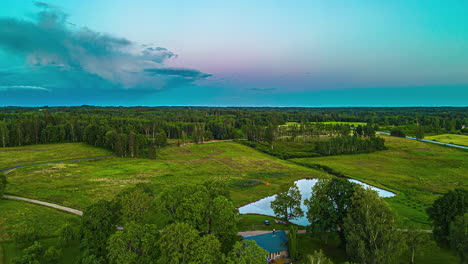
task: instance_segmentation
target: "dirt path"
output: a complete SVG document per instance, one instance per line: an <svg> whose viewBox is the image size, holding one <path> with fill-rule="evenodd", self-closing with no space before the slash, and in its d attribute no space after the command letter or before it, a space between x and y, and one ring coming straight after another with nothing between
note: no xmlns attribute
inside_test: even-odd
<svg viewBox="0 0 468 264"><path fill-rule="evenodd" d="M13 170L19 168L34 166L45 165L49 165L62 163L75 162L93 160L102 159L116 156L114 155L109 155L105 156L93 157L87 158L75 159L62 161L48 162L31 164L21 165L8 168L0 169L0 172L5 171L6 171L5 174L7 174L11 172Z"/></svg>
<svg viewBox="0 0 468 264"><path fill-rule="evenodd" d="M63 206L51 203L41 201L32 199L14 196L8 195L4 195L3 197L7 199L24 201L27 202L41 205L53 208L71 213L82 216L83 214L83 212L79 210Z"/></svg>

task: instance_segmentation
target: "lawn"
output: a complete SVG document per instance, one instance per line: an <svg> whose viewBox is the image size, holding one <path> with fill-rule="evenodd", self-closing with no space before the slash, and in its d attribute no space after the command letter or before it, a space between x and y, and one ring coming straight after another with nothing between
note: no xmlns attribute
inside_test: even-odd
<svg viewBox="0 0 468 264"><path fill-rule="evenodd" d="M384 136L388 150L367 154L347 155L313 158L293 159L292 161L306 165L320 164L328 167L347 176L363 181L367 183L392 190L397 193L397 197L386 199L398 213L404 223L411 221L418 223L425 228L431 228L425 210L438 197L449 190L459 187L468 188L468 152L461 150L413 140L394 137Z"/></svg>
<svg viewBox="0 0 468 264"><path fill-rule="evenodd" d="M5 192L10 194L52 202L71 207L82 209L100 199L110 199L121 190L139 183L148 183L157 192L169 185L181 183L199 183L211 179L225 180L229 185L235 205L239 206L276 193L282 186L291 184L296 180L304 178L318 178L329 177L329 175L320 171L306 168L286 161L275 158L234 142L222 142L209 144L190 145L165 149L159 153L157 160L120 158L114 157L98 160L28 167L17 169L7 175L9 183Z"/></svg>
<svg viewBox="0 0 468 264"><path fill-rule="evenodd" d="M82 143L64 143L60 144L55 144L33 145L18 147L14 147L0 148L0 169L22 165L56 161L68 160L98 156L111 155L112 153L106 150L98 148Z"/></svg>
<svg viewBox="0 0 468 264"><path fill-rule="evenodd" d="M468 146L468 137L467 135L447 134L440 134L442 135L428 136L424 139L438 141L440 142L459 145L466 146Z"/></svg>

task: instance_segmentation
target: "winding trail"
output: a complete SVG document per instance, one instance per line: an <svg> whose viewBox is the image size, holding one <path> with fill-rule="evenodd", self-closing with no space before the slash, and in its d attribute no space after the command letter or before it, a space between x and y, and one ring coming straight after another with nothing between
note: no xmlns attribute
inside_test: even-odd
<svg viewBox="0 0 468 264"><path fill-rule="evenodd" d="M83 215L83 212L79 210L63 206L55 204L27 198L15 196L7 195L2 196L7 199L24 201L27 202L41 205L53 208L71 213L81 216Z"/></svg>
<svg viewBox="0 0 468 264"><path fill-rule="evenodd" d="M6 171L5 174L6 174L10 173L8 172L14 169L26 167L44 165L49 165L63 163L75 162L93 160L102 159L111 157L115 157L117 155L109 155L105 156L100 156L96 157L84 158L68 160L60 161L48 162L31 164L21 165L16 166L2 169L0 169L0 172L5 171Z"/></svg>

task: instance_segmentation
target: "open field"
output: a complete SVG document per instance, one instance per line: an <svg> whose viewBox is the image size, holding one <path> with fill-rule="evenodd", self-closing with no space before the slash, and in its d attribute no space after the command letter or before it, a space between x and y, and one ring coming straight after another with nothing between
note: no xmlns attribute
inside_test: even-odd
<svg viewBox="0 0 468 264"><path fill-rule="evenodd" d="M19 224L31 225L35 227L42 237L47 237L56 236L59 228L69 222L78 223L79 219L79 216L62 212L54 209L24 202L2 199L0 202L0 242L4 242L10 240L8 233L8 230Z"/></svg>
<svg viewBox="0 0 468 264"><path fill-rule="evenodd" d="M21 165L48 162L59 161L83 158L100 156L111 155L112 153L106 150L90 146L84 143L62 143L60 144L52 144L34 145L19 147L0 148L0 169L12 167Z"/></svg>
<svg viewBox="0 0 468 264"><path fill-rule="evenodd" d="M467 135L447 134L441 134L443 135L428 136L424 138L428 140L433 140L445 143L460 145L464 146L468 146L468 137Z"/></svg>
<svg viewBox="0 0 468 264"><path fill-rule="evenodd" d="M147 183L154 188L156 192L171 184L184 183L198 183L211 179L218 179L227 181L232 189L231 194L235 204L239 206L275 193L284 185L293 183L296 179L329 177L329 175L320 171L307 168L263 154L243 145L231 142L191 145L175 148L169 148L162 151L157 160L121 158L114 157L98 160L29 167L17 169L7 175L9 183L5 192L9 194L41 200L81 209L101 199L110 199L122 189L133 186L138 183Z"/></svg>
<svg viewBox="0 0 468 264"><path fill-rule="evenodd" d="M418 223L425 228L430 228L425 210L439 195L457 187L468 188L468 152L452 148L401 138L384 136L388 150L367 154L347 155L313 158L295 159L291 161L306 165L320 164L328 167L347 176L360 180L370 184L389 189L397 193L397 197L386 199L398 213L404 222L413 221Z"/></svg>

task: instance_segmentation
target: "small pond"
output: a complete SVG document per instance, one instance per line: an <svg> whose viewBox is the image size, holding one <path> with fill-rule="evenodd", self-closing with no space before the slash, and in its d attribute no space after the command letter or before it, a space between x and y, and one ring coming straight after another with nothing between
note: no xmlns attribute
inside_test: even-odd
<svg viewBox="0 0 468 264"><path fill-rule="evenodd" d="M239 212L242 214L246 214L248 213L268 215L274 216L274 212L270 206L270 203L275 199L276 195L272 195L252 203L246 205L239 208ZM303 203L305 199L310 199L312 192L312 187L317 183L318 179L303 179L295 182L299 189L302 197L301 207L304 212L306 216L307 208ZM348 179L352 182L362 185L367 188L377 191L380 197L392 197L396 195L389 191L378 188L353 179ZM301 225L307 225L309 224L308 220L305 215L304 217L291 220L291 222Z"/></svg>

